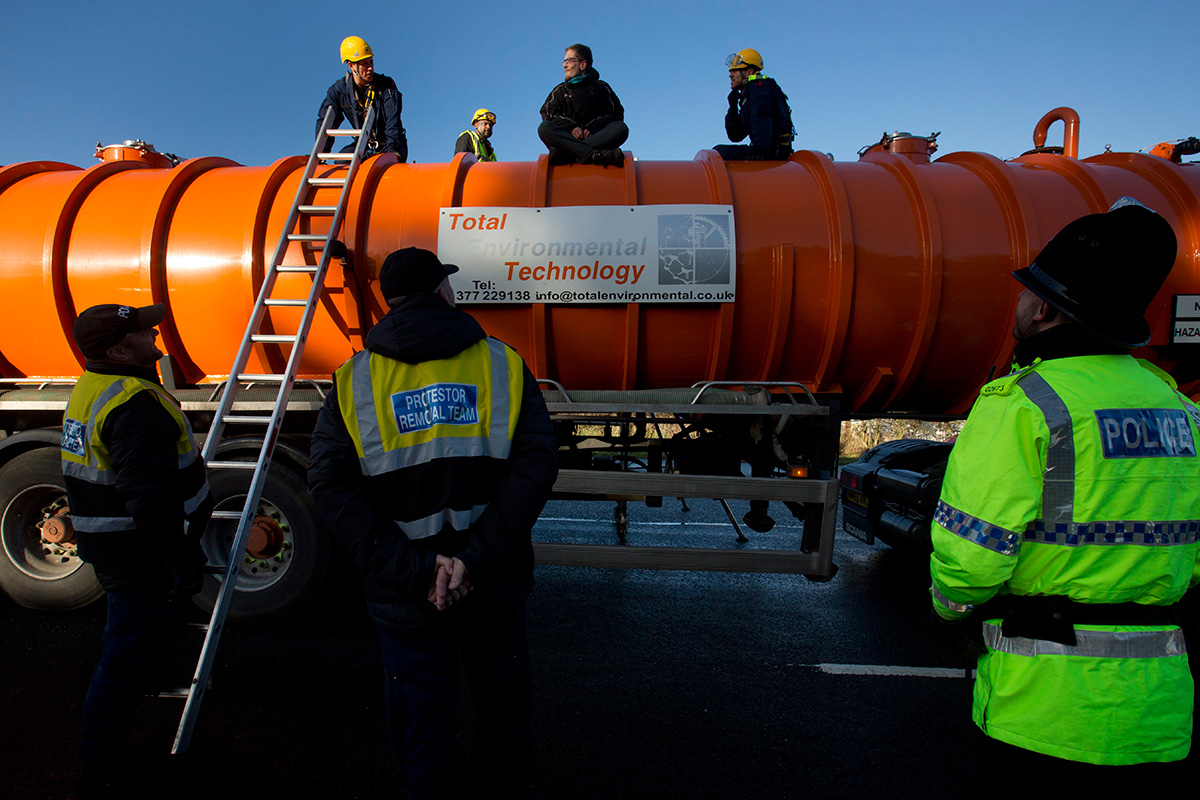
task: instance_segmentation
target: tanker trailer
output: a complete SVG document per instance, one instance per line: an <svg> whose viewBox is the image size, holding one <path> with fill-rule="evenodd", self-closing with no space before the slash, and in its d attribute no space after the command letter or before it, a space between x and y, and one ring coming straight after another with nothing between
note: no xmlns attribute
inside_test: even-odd
<svg viewBox="0 0 1200 800"><path fill-rule="evenodd" d="M987 377L1006 368L1013 347L1007 334L1018 291L1010 277L1066 222L1129 194L1165 215L1179 234L1181 260L1149 313L1156 337L1142 353L1176 375L1188 395L1200 391L1194 355L1168 337L1174 295L1200 294L1196 217L1198 178L1193 166L1130 152L1077 158L1077 119L1058 152L1043 147L1011 161L966 151L931 160L932 138L896 136L850 163L802 150L783 162L725 162L708 150L688 161L638 162L627 155L623 167L550 166L547 161L479 163L464 153L445 164L400 164L388 153L364 161L353 183L341 236L352 255L329 271L260 511L261 528L243 564L233 614L264 618L291 609L319 586L329 550L303 484L307 439L332 371L362 345L364 333L385 311L376 276L387 253L404 246L424 246L463 268L454 283L460 301L490 333L516 348L545 385L565 468L558 491L648 501L666 495L750 498L750 526L766 529L765 500L784 500L811 530L789 569L820 578L832 574L830 543L839 421L846 414L963 415ZM213 156L166 164L143 148L114 146L88 170L57 162L28 162L0 168L0 274L6 311L0 318L0 370L7 390L0 397L0 529L0 585L19 602L36 607L75 607L97 597L100 590L63 535L57 430L70 384L84 364L69 335L76 313L97 302L166 303L164 377L200 435L207 427L301 177L303 156L251 168ZM631 561L633 547L600 549L591 560L542 545L538 558L549 563L732 569L767 567L664 550ZM285 355L276 344L256 344L248 371L278 372ZM283 307L269 310L269 324L280 333L295 332L299 313ZM227 443L235 460L258 450L252 431ZM312 244L299 240L288 248L291 259L315 264ZM205 547L219 562L224 536L218 525ZM241 487L231 481L213 490L233 504ZM316 184L313 205L327 202L333 191ZM327 223L314 216L308 229L322 235ZM282 276L299 291L306 275ZM332 165L317 180L342 174Z"/></svg>

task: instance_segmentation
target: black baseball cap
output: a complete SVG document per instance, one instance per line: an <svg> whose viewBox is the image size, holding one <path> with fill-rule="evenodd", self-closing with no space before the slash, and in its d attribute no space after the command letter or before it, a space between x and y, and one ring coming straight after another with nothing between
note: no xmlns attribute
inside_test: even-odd
<svg viewBox="0 0 1200 800"><path fill-rule="evenodd" d="M1121 198L1108 212L1081 217L1070 223L1051 239L1030 266L1011 273L1019 282L1060 312L1107 340L1124 347L1135 348L1147 344L1152 335L1144 314L1171 271L1177 255L1177 239L1171 225L1161 216L1131 198Z"/></svg>
<svg viewBox="0 0 1200 800"><path fill-rule="evenodd" d="M156 304L144 307L136 307L114 304L103 304L90 307L79 314L73 325L73 337L83 355L89 359L100 360L106 358L108 349L116 345L128 334L150 329L161 323L165 316L165 304Z"/></svg>
<svg viewBox="0 0 1200 800"><path fill-rule="evenodd" d="M385 300L389 301L404 296L435 291L446 277L459 271L459 267L452 264L442 264L434 252L414 247L409 247L394 252L387 256L380 270L379 277L381 291Z"/></svg>

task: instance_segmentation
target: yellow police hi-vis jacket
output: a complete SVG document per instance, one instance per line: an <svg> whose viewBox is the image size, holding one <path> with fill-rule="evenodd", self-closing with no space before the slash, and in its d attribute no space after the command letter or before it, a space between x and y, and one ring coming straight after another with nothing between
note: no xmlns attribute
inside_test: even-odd
<svg viewBox="0 0 1200 800"><path fill-rule="evenodd" d="M497 468L508 458L520 411L524 384L523 363L516 353L498 340L484 338L450 358L409 364L364 350L338 368L335 378L340 414L357 451L363 474L388 491L380 499L389 509L393 519L409 540L430 538L447 528L463 532L484 513L490 498Z"/></svg>
<svg viewBox="0 0 1200 800"><path fill-rule="evenodd" d="M1107 614L1148 619L1155 624L1107 624L1097 617L1066 631L1075 644L1016 635L1004 629L1002 619L984 617L986 652L979 660L973 707L973 720L989 737L1057 758L1114 765L1180 760L1188 753L1192 728L1193 687L1184 640L1168 609L1200 578L1198 532L1200 513L1200 411L1177 391L1169 375L1126 355L1092 355L1043 361L985 386L952 452L933 528L932 589L935 611L945 619L960 619L996 595L1011 595L1010 608L1030 607L1030 595L1068 599L1077 618Z"/></svg>
<svg viewBox="0 0 1200 800"><path fill-rule="evenodd" d="M103 374L86 371L81 377L72 391L64 417L61 441L61 454L64 476L67 480L71 501L71 515L74 528L81 532L135 531L136 526L116 488L117 479L110 453L101 436L108 415L140 392L149 392L167 410L178 426L179 433L176 443L178 458L180 498L185 516L194 512L209 495L204 463L195 444L190 424L172 397L160 386L148 380L126 375Z"/></svg>

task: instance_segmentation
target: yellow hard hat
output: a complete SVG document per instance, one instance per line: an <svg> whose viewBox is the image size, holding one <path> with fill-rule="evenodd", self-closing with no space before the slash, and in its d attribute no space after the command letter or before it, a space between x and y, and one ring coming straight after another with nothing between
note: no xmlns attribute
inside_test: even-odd
<svg viewBox="0 0 1200 800"><path fill-rule="evenodd" d="M373 52L370 47L364 39L358 36L348 36L341 42L340 49L341 58L343 63L361 61L369 58L373 58Z"/></svg>
<svg viewBox="0 0 1200 800"><path fill-rule="evenodd" d="M763 59L760 53L756 50L748 48L739 51L727 57L725 64L728 70L740 70L752 67L762 71L764 64Z"/></svg>
<svg viewBox="0 0 1200 800"><path fill-rule="evenodd" d="M496 124L496 114L485 108L480 108L475 111L471 122L472 125L481 120L486 120L490 122L494 125Z"/></svg>

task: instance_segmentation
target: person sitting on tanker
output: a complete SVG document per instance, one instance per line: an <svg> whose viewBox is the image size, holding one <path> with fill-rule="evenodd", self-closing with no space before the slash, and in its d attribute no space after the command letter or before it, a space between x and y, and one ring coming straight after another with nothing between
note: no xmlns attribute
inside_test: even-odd
<svg viewBox="0 0 1200 800"><path fill-rule="evenodd" d="M473 153L478 161L496 161L497 159L492 145L489 141L496 121L496 114L485 108L480 108L474 114L472 120L472 128L462 132L456 142L455 153L466 152Z"/></svg>
<svg viewBox="0 0 1200 800"><path fill-rule="evenodd" d="M584 44L574 44L567 48L563 62L564 81L551 91L541 109L542 122L538 129L538 136L548 148L551 164L579 163L622 166L625 160L619 146L627 140L629 131L624 121L623 107L610 86L599 78L599 72L592 67L592 50Z"/></svg>
<svg viewBox="0 0 1200 800"><path fill-rule="evenodd" d="M406 134L401 122L402 96L392 78L374 71L373 52L365 40L357 36L348 36L340 44L340 53L343 63L347 65L347 74L330 86L318 112L315 132L319 136L327 109L332 106L335 111L329 128L335 129L348 120L353 129L360 129L368 108L375 106L375 123L368 135L366 155L389 152L396 154L401 162L407 161L408 149ZM354 142L342 148L343 152L354 151Z"/></svg>
<svg viewBox="0 0 1200 800"><path fill-rule="evenodd" d="M732 142L740 142L749 137L750 145L716 145L713 149L725 160L786 160L791 153L794 130L787 98L775 81L762 73L764 62L759 52L753 49L743 49L729 56L725 63L729 70L731 90L728 96L729 106L725 119L726 132Z"/></svg>

